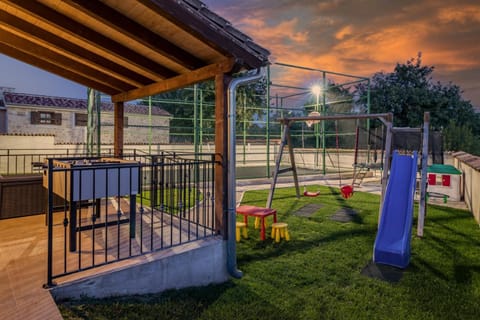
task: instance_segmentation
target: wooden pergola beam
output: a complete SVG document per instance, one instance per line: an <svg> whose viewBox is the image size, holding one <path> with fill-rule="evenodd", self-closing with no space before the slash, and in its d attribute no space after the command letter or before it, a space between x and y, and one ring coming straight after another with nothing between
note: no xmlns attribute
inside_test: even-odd
<svg viewBox="0 0 480 320"><path fill-rule="evenodd" d="M230 72L235 64L235 60L232 58L228 58L220 62L212 64L190 72L186 74L179 75L175 77L165 80L137 89L122 93L112 96L112 102L129 101L153 95L159 93L173 90L185 87L192 84L214 78L216 75Z"/></svg>

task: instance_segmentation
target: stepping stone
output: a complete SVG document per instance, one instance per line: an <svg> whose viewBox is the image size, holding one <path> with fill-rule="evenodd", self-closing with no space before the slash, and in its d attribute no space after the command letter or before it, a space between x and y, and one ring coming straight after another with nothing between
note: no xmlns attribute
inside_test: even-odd
<svg viewBox="0 0 480 320"><path fill-rule="evenodd" d="M400 281L403 275L404 270L402 269L387 265L377 264L372 261L370 261L368 265L364 267L360 274L372 278L377 279L391 283L396 283Z"/></svg>
<svg viewBox="0 0 480 320"><path fill-rule="evenodd" d="M317 211L323 207L323 204L308 204L299 209L298 211L294 212L294 215L305 217L310 217Z"/></svg>
<svg viewBox="0 0 480 320"><path fill-rule="evenodd" d="M348 208L342 208L337 211L329 218L332 220L340 222L349 222L356 221L358 218L358 214L355 210Z"/></svg>

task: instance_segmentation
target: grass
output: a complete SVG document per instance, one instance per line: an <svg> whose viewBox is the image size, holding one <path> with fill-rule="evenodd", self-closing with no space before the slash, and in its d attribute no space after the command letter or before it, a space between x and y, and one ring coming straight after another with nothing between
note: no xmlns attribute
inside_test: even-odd
<svg viewBox="0 0 480 320"><path fill-rule="evenodd" d="M168 213L177 214L183 210L187 209L187 210L195 205L197 201L203 201L203 194L199 192L197 195L197 188L184 189L174 188L166 188L168 189L158 190L157 193L157 202L158 204L162 198L163 201L164 210L170 212ZM137 200L138 202L142 201L143 206L151 207L151 200L153 195L150 190L146 190L142 192L142 196L137 195ZM163 199L162 196L162 191L163 193Z"/></svg>
<svg viewBox="0 0 480 320"><path fill-rule="evenodd" d="M348 200L342 199L337 190L320 186L321 196L314 198L303 197L296 199L292 188L278 189L272 206L278 210L279 220L288 223L292 241L276 244L269 239L263 242L259 240L259 232L250 226L248 240L243 240L237 245L238 266L244 273L243 279L233 279L224 284L170 291L155 295L133 296L98 300L90 299L66 302L58 305L65 319L291 319L478 319L480 312L480 230L469 212L443 207L429 205L423 238L412 237L412 254L410 264L399 283L393 284L364 276L360 272L371 260L375 236L379 202L379 196L358 192ZM335 222L328 218L341 207L353 208L359 214L357 221L346 223ZM242 203L263 206L268 191L254 191L245 193ZM310 218L295 216L294 212L309 203L320 203L325 205Z"/></svg>

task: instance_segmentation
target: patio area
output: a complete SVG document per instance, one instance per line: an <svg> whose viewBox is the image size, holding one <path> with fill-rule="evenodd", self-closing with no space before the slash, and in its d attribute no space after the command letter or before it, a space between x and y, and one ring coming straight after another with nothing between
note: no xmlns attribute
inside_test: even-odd
<svg viewBox="0 0 480 320"><path fill-rule="evenodd" d="M37 215L27 217L3 220L0 221L0 319L62 319L55 303L49 292L41 287L46 281L47 263L47 229L44 215Z"/></svg>
<svg viewBox="0 0 480 320"><path fill-rule="evenodd" d="M66 213L62 211L54 213L52 270L56 283L63 284L118 268L123 268L144 258L145 253L156 252L157 256L162 254L160 249L166 249L214 235L212 230L193 222L192 218L194 214L202 221L209 220L202 213L202 205L188 212L186 217L177 217L144 207L143 214L136 213L136 222L135 237L130 237L130 223L124 223L125 219L114 214L105 215L104 213L95 221L96 225L103 224L108 220L120 222L108 226L82 230L76 233L77 250L70 251L66 227L62 223ZM0 220L0 311L0 319L62 319L50 292L42 287L47 281L47 254L48 230L45 221L45 214L12 219ZM79 210L80 220L79 225L88 226L91 208L86 207ZM110 198L108 212L115 212L118 204ZM128 209L129 203L123 199L120 206L124 209Z"/></svg>

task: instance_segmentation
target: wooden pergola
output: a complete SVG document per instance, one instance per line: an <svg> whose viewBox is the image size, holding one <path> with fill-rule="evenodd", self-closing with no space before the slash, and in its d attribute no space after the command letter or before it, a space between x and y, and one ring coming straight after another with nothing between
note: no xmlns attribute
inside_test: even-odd
<svg viewBox="0 0 480 320"><path fill-rule="evenodd" d="M227 118L227 89L233 73L261 67L268 63L269 52L253 42L250 38L231 26L228 22L208 9L200 0L88 0L42 0L38 1L24 0L0 0L0 52L14 58L109 95L114 103L114 150L116 157L123 154L124 102L163 92L180 88L209 79L215 79L216 102L215 151L217 157L215 199L218 226L222 234L225 228L222 217L226 207L226 164L228 159Z"/></svg>

